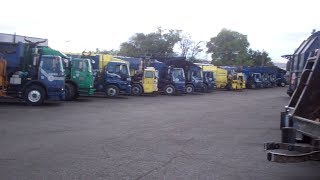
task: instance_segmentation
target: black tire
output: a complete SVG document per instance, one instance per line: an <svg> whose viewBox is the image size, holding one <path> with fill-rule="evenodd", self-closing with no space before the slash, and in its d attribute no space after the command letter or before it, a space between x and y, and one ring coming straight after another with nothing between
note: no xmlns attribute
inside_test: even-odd
<svg viewBox="0 0 320 180"><path fill-rule="evenodd" d="M32 106L38 106L42 105L45 99L46 93L45 94L45 89L40 86L36 85L32 85L28 87L27 87L24 94L24 99L27 105Z"/></svg>
<svg viewBox="0 0 320 180"><path fill-rule="evenodd" d="M175 87L172 85L166 85L164 89L164 93L167 95L174 95L175 93Z"/></svg>
<svg viewBox="0 0 320 180"><path fill-rule="evenodd" d="M75 89L74 85L67 83L65 85L65 100L67 101L71 101L75 99L76 97L76 87Z"/></svg>
<svg viewBox="0 0 320 180"><path fill-rule="evenodd" d="M256 89L256 85L254 83L250 85L251 90L252 89Z"/></svg>
<svg viewBox="0 0 320 180"><path fill-rule="evenodd" d="M228 83L226 87L227 90L230 91L232 90L232 84L230 83Z"/></svg>
<svg viewBox="0 0 320 180"><path fill-rule="evenodd" d="M194 92L194 86L190 84L188 84L187 86L186 84L185 90L187 94L193 94Z"/></svg>
<svg viewBox="0 0 320 180"><path fill-rule="evenodd" d="M208 93L209 91L208 85L206 84L204 84L203 87L203 91L204 93Z"/></svg>
<svg viewBox="0 0 320 180"><path fill-rule="evenodd" d="M80 96L79 92L76 92L74 98L74 100L78 99Z"/></svg>
<svg viewBox="0 0 320 180"><path fill-rule="evenodd" d="M286 83L285 82L281 82L280 85L281 87L285 87L286 85Z"/></svg>
<svg viewBox="0 0 320 180"><path fill-rule="evenodd" d="M142 94L143 90L142 86L138 84L133 84L131 90L132 95L135 96L140 96Z"/></svg>
<svg viewBox="0 0 320 180"><path fill-rule="evenodd" d="M113 85L108 85L105 90L105 93L107 97L117 97L119 94L119 88L117 86Z"/></svg>

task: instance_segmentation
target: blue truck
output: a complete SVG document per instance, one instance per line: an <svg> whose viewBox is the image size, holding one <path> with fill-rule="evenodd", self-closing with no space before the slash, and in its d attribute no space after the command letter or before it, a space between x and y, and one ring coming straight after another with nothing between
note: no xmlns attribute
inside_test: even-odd
<svg viewBox="0 0 320 180"><path fill-rule="evenodd" d="M243 72L245 76L246 88L251 89L261 88L263 87L262 82L262 78L261 73L257 72L252 68L248 67L243 67L242 72Z"/></svg>
<svg viewBox="0 0 320 180"><path fill-rule="evenodd" d="M0 42L0 97L4 97L19 98L24 100L26 104L34 106L38 105L42 105L45 100L64 100L65 96L65 78L62 60L60 56L50 55L43 55L38 45L45 42L47 40L43 40L35 42L31 42L35 38L24 38L24 42L12 42L4 41ZM4 34L6 39L10 38L10 35ZM16 39L16 35L11 35L12 39Z"/></svg>
<svg viewBox="0 0 320 180"><path fill-rule="evenodd" d="M280 68L274 66L262 67L254 66L252 67L244 66L240 68L243 70L241 71L245 74L246 86L248 88L254 89L257 88L268 88L278 86L284 86L286 85L286 81L284 77L285 71L280 69Z"/></svg>
<svg viewBox="0 0 320 180"><path fill-rule="evenodd" d="M90 52L84 52L81 54L73 54L67 53L67 55L76 58L82 58L89 59L91 62L92 69L94 77L94 85L95 93L104 93L108 97L117 97L121 93L128 95L132 94L131 93L131 80L129 67L129 63L120 59L118 59L110 55L104 54L94 54Z"/></svg>
<svg viewBox="0 0 320 180"><path fill-rule="evenodd" d="M291 96L296 88L300 80L303 69L307 61L307 60L309 53L315 50L320 48L320 31L317 31L311 35L305 40L301 43L299 47L295 50L293 54L287 55L283 55L282 57L287 59L289 60L287 66L287 71L289 71L289 86L287 92L288 95Z"/></svg>
<svg viewBox="0 0 320 180"><path fill-rule="evenodd" d="M160 58L156 59L159 60L165 63L166 65L171 66L178 68L182 68L186 77L185 80L185 91L187 94L191 94L197 91L203 92L208 90L210 88L205 85L204 86L203 77L203 73L201 68L197 65L189 61L187 61L185 57L171 57L169 58Z"/></svg>
<svg viewBox="0 0 320 180"><path fill-rule="evenodd" d="M185 93L186 84L185 81L186 80L184 70L181 68L169 65L154 59L150 59L152 60L147 61L149 67L154 67L158 72L158 88L160 92L164 92L167 95L173 95L177 93Z"/></svg>

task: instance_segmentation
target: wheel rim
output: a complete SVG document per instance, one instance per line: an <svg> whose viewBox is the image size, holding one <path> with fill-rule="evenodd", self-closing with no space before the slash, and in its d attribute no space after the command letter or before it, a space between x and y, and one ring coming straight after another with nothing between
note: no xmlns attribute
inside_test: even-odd
<svg viewBox="0 0 320 180"><path fill-rule="evenodd" d="M193 88L189 86L189 87L186 88L186 92L188 93L192 93L193 89Z"/></svg>
<svg viewBox="0 0 320 180"><path fill-rule="evenodd" d="M285 85L284 81L283 83L282 81L281 86L284 87Z"/></svg>
<svg viewBox="0 0 320 180"><path fill-rule="evenodd" d="M39 101L41 98L41 93L40 92L36 90L33 90L29 92L28 95L28 99L29 101L34 103Z"/></svg>
<svg viewBox="0 0 320 180"><path fill-rule="evenodd" d="M139 94L140 92L140 88L138 87L133 87L132 89L132 93L135 94Z"/></svg>
<svg viewBox="0 0 320 180"><path fill-rule="evenodd" d="M116 94L116 89L114 88L109 88L107 92L108 94L108 96L115 96Z"/></svg>
<svg viewBox="0 0 320 180"><path fill-rule="evenodd" d="M172 94L173 92L173 88L171 87L167 87L166 90L167 95L168 94Z"/></svg>

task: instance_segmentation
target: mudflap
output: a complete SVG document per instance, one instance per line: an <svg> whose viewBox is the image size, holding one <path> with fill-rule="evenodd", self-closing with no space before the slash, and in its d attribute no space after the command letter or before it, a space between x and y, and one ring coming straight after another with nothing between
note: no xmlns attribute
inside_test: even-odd
<svg viewBox="0 0 320 180"><path fill-rule="evenodd" d="M264 143L264 149L268 151L267 156L268 161L276 162L281 163L295 163L307 161L320 161L320 148L314 146L302 144L279 143L272 142L268 143ZM287 151L283 153L277 152L275 151L277 150L283 150Z"/></svg>

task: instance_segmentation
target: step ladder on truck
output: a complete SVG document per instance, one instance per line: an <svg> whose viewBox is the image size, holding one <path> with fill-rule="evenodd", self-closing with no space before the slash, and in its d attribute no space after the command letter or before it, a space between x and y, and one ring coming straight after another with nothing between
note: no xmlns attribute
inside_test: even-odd
<svg viewBox="0 0 320 180"><path fill-rule="evenodd" d="M270 161L283 163L298 162L313 160L320 161L320 83L320 50L316 50L311 52L310 52L299 83L290 100L288 106L285 107L285 112L281 112L280 130L281 128L282 134L281 143L277 143L273 142L264 144L265 150L268 150L267 159ZM285 152L279 152L279 150L285 150Z"/></svg>

